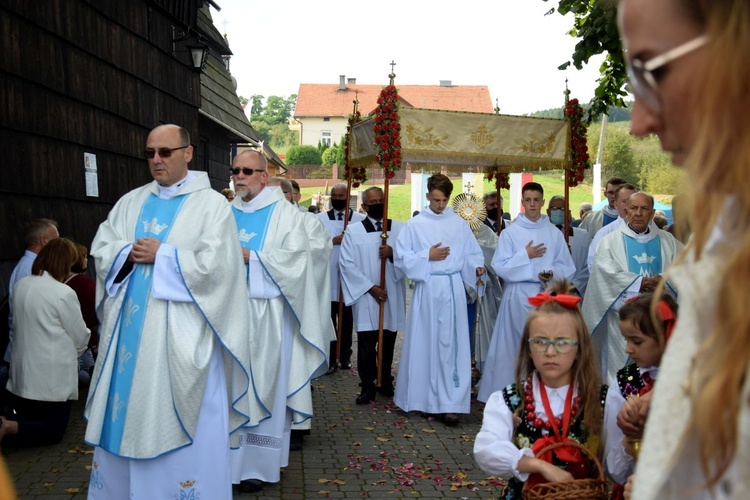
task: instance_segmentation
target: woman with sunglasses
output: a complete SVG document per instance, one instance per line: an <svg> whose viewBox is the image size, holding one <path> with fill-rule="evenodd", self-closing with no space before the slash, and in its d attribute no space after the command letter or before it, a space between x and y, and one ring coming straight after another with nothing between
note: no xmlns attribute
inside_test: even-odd
<svg viewBox="0 0 750 500"><path fill-rule="evenodd" d="M692 222L693 236L681 258L669 273L680 293L680 318L661 365L662 369L649 410L644 440L632 486L632 498L646 499L750 498L750 316L746 288L750 273L750 124L746 117L750 104L750 3L746 0L620 0L618 15L632 90L635 96L632 119L632 133L638 136L657 134L664 150L671 153L674 163L686 169L687 190L685 214Z"/></svg>

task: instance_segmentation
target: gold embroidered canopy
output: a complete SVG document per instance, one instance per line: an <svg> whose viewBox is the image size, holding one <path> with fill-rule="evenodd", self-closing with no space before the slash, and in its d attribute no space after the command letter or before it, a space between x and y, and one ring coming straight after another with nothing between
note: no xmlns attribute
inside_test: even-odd
<svg viewBox="0 0 750 500"><path fill-rule="evenodd" d="M401 105L398 112L401 131L402 162L428 170L435 169L445 166L454 171L472 167L499 167L502 172L535 171L569 168L569 128L566 120L480 113L459 112L410 108ZM353 126L350 164L354 167L363 167L375 164L376 147L374 143L373 120L371 117Z"/></svg>

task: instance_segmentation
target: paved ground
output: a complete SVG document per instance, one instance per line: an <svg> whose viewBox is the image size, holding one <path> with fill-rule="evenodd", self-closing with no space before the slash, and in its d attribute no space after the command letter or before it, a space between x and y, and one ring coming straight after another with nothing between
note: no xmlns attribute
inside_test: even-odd
<svg viewBox="0 0 750 500"><path fill-rule="evenodd" d="M380 395L377 401L366 406L355 406L354 400L359 391L356 370L338 372L316 381L314 397L316 414L312 434L306 438L303 451L291 453L289 466L285 469L280 483L266 486L262 492L254 495L236 493L235 498L321 499L330 498L492 498L499 495L500 481L486 476L475 464L472 453L473 441L481 422L481 404L472 402L472 414L464 417L457 427L447 427L439 421L413 413L406 414ZM20 499L81 499L86 495L92 450L82 443L84 424L81 417L82 405L80 401L75 404L70 425L63 441L55 446L29 449L3 449L5 457Z"/></svg>
<svg viewBox="0 0 750 500"><path fill-rule="evenodd" d="M406 498L497 498L503 489L503 482L484 473L477 467L472 454L474 438L481 425L483 404L472 400L471 415L463 415L459 426L447 427L439 421L416 413L405 413L394 406L392 400L379 395L376 401L366 406L357 406L354 401L359 392L356 365L353 370L337 372L314 382L315 417L311 435L305 438L303 451L291 452L289 466L283 471L281 483L268 485L258 494L234 494L235 498L319 499L336 498L366 498L375 499ZM86 497L92 449L83 444L84 424L82 414L84 392L74 405L70 425L62 442L54 446L28 449L2 449L20 499L82 499ZM399 333L395 358L399 360L402 337Z"/></svg>

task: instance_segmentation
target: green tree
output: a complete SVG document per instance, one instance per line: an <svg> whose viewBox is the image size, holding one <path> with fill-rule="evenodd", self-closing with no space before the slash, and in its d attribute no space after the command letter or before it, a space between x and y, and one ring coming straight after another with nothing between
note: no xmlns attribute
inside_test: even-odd
<svg viewBox="0 0 750 500"><path fill-rule="evenodd" d="M286 163L289 165L322 165L322 159L320 154L315 146L301 145L291 146L288 150L286 156Z"/></svg>
<svg viewBox="0 0 750 500"><path fill-rule="evenodd" d="M574 19L573 28L568 32L572 36L579 39L572 54L572 64L579 70L595 55L604 54L606 58L600 67L600 75L594 97L591 102L587 118L589 122L596 119L612 106L624 107L623 97L627 95L625 90L626 70L619 34L616 23L616 0L551 0L558 3L557 9L551 8L547 15L557 12L564 16L572 12ZM567 61L558 67L562 70L568 68L571 62Z"/></svg>
<svg viewBox="0 0 750 500"><path fill-rule="evenodd" d="M338 154L339 148L335 146L325 150L322 155L322 164L325 166L332 166L336 161Z"/></svg>

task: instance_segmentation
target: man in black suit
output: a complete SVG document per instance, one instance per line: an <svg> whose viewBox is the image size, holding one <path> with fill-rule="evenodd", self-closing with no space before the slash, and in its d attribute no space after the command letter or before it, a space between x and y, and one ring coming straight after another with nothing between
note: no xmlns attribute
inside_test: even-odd
<svg viewBox="0 0 750 500"><path fill-rule="evenodd" d="M506 221L503 217L503 212L502 205L503 201L502 196L498 198L498 194L496 191L492 191L484 194L483 199L487 213L487 217L484 221L485 224L497 234L499 234L506 226Z"/></svg>

